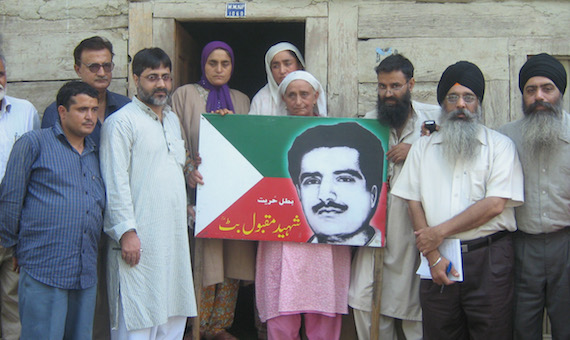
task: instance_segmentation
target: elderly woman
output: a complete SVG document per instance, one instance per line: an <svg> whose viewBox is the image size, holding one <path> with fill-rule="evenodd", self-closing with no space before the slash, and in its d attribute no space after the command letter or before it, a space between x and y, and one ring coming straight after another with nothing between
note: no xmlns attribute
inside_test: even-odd
<svg viewBox="0 0 570 340"><path fill-rule="evenodd" d="M200 326L200 334L208 339L237 339L225 330L231 326L233 321L239 285L239 280L254 280L255 244L250 242L208 239L201 239L203 251L203 286L199 308ZM200 114L206 112L224 114L246 114L249 109L249 98L238 90L230 89L227 84L231 77L234 67L234 55L230 46L223 42L213 40L203 48L201 59L202 77L198 83L185 85L177 89L172 97L173 109L178 115L184 131L186 141L194 159L198 158L198 135Z"/></svg>
<svg viewBox="0 0 570 340"><path fill-rule="evenodd" d="M303 315L307 339L339 339L341 327L341 315L348 312L347 304L350 269L350 248L346 246L336 246L325 244L311 244L287 242L260 242L258 247L256 273L256 300L261 320L267 321L268 339L300 339L299 332ZM326 116L326 104L324 91L320 83L310 74L304 71L296 71L289 74L279 86L279 92L289 115L308 116Z"/></svg>
<svg viewBox="0 0 570 340"><path fill-rule="evenodd" d="M278 87L286 76L290 73L297 70L303 70L305 66L303 57L297 48L289 42L281 42L269 48L265 56L265 65L268 83L262 88L258 92L254 97L252 101L249 115L285 115L286 113L282 111L281 102L281 96L278 91Z"/></svg>

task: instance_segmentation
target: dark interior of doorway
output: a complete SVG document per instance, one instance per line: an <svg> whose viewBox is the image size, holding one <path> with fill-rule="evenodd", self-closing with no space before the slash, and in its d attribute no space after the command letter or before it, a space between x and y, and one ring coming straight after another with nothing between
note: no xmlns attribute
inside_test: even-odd
<svg viewBox="0 0 570 340"><path fill-rule="evenodd" d="M298 47L304 56L305 32L305 22L242 22L236 21L234 22L181 22L182 26L196 42L199 47L193 60L198 60L197 65L188 65L196 71L191 73L198 75L196 79L190 79L192 83L198 81L201 73L199 62L202 48L211 41L216 40L224 41L231 46L234 52L235 60L234 72L229 83L230 87L242 91L251 99L261 87L267 83L264 60L267 49L278 42L287 41Z"/></svg>

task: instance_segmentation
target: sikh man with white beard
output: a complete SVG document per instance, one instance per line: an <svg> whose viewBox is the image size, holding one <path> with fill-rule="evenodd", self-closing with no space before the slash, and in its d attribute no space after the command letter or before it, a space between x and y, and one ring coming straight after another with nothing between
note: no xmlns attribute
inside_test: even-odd
<svg viewBox="0 0 570 340"><path fill-rule="evenodd" d="M510 137L516 145L524 171L525 204L515 209L518 229L513 238L515 257L514 334L515 339L542 339L542 322L545 307L551 322L553 339L570 339L570 324L568 318L570 299L570 117L562 108L562 100L567 84L567 74L562 64L553 57L544 52L528 59L521 69L519 75L519 87L523 96L523 118L502 127L500 131Z"/></svg>
<svg viewBox="0 0 570 340"><path fill-rule="evenodd" d="M442 109L440 130L429 137L420 139L413 144L401 173L392 190L392 194L408 201L409 211L416 237L416 246L428 259L433 280L420 280L420 294L424 339L470 339L503 340L512 338L513 264L512 232L516 230L514 207L523 204L523 180L522 169L513 142L503 135L482 125L479 121L485 85L483 74L477 66L469 62L461 61L448 67L443 73L437 88L437 97ZM438 248L446 237L460 239L463 259L463 283L450 280L452 276L458 277L458 273L452 264L448 275L447 270L450 261L441 255Z"/></svg>

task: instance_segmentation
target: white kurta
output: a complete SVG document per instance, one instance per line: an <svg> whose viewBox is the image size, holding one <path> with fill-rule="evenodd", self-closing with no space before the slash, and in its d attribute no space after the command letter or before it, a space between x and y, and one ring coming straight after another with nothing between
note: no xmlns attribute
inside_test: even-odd
<svg viewBox="0 0 570 340"><path fill-rule="evenodd" d="M287 112L280 105L280 103L276 103L273 99L268 84L267 84L262 88L261 88L253 98L251 103L250 110L248 114L251 115L279 116L287 115Z"/></svg>
<svg viewBox="0 0 570 340"><path fill-rule="evenodd" d="M381 313L386 316L406 320L421 321L421 308L419 298L419 277L415 273L419 264L419 252L416 248L412 225L408 213L406 200L388 194L386 244L384 255ZM374 257L372 248L360 247L357 252L353 261L349 295L349 305L353 308L369 312L372 312L372 304L374 273ZM399 138L395 129L391 128L389 138L389 147L391 148L400 143L413 144L420 136L421 124L426 120L439 120L441 110L439 106L412 101L413 114L404 127ZM389 161L388 166L388 174L391 184L395 183L400 173L404 163L395 164ZM365 118L377 118L377 111L372 111L366 114Z"/></svg>
<svg viewBox="0 0 570 340"><path fill-rule="evenodd" d="M106 184L107 198L104 230L111 237L108 256L108 289L112 328L116 329L118 321L119 298L122 305L126 326L129 331L157 326L166 323L170 316L196 316L196 307L192 277L188 237L185 182L182 169L185 161L185 149L178 118L168 107L164 108L162 125L155 112L134 97L133 101L106 119L102 129L100 158L102 175ZM119 242L122 235L130 229L136 230L143 251L138 265L131 267L122 259Z"/></svg>

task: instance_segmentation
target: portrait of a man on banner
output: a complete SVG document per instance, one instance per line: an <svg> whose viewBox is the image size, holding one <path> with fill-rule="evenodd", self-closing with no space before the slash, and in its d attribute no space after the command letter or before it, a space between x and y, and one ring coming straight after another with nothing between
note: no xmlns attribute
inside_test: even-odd
<svg viewBox="0 0 570 340"><path fill-rule="evenodd" d="M302 242L381 247L385 243L386 173L385 149L387 144L387 129L374 120L342 118L255 117L202 115L200 141L201 173L204 177L204 185L198 187L195 236L213 238Z"/></svg>

